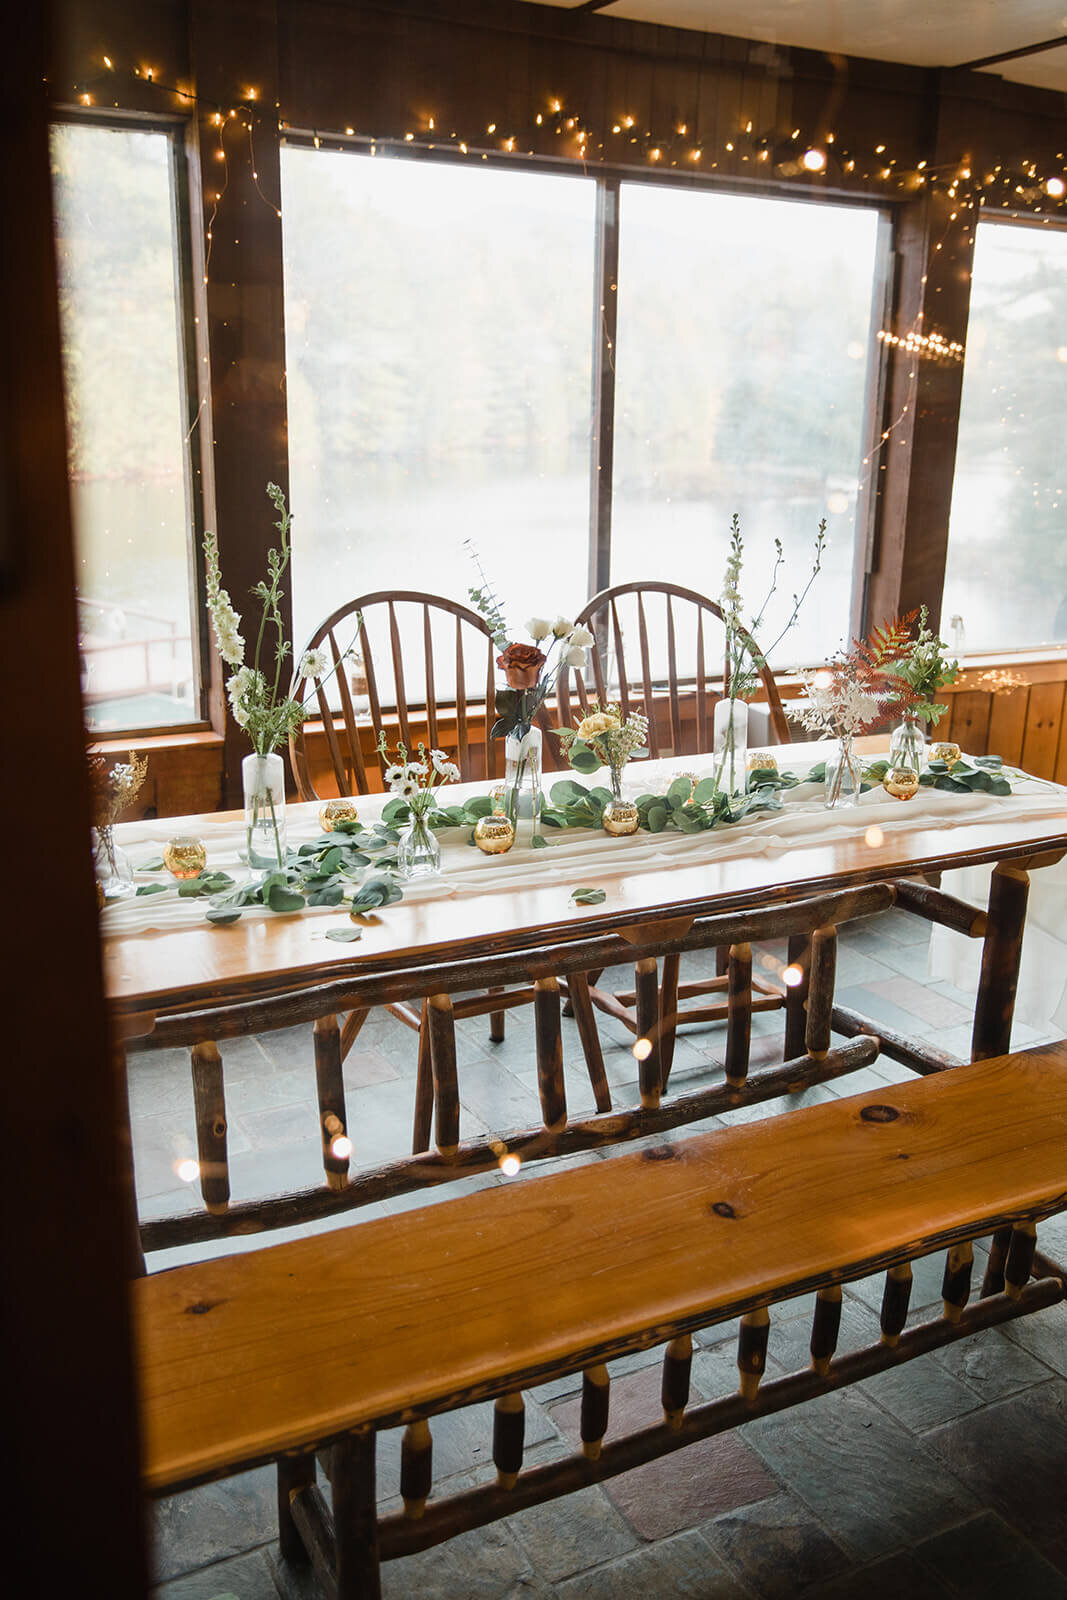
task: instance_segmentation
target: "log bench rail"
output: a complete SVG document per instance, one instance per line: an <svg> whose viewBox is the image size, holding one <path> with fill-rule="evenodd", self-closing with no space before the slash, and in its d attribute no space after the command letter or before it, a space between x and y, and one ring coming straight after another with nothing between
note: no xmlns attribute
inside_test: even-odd
<svg viewBox="0 0 1067 1600"><path fill-rule="evenodd" d="M1067 1047L1066 1043L979 1062L861 1095L630 1152L353 1227L142 1278L132 1285L140 1356L147 1487L161 1495L277 1460L282 1552L290 1561L311 1561L326 1592L342 1600L379 1595L379 1562L621 1471L689 1442L881 1370L945 1342L1064 1298L1062 1269L1035 1253L1035 1223L1067 1207ZM493 1453L499 1481L426 1505L432 1482L431 1415L495 1398ZM582 1454L522 1471L523 1390L551 1378L583 1372ZM663 1424L611 1439L609 1360L664 1343ZM692 1333L738 1317L740 1395L688 1407ZM811 1371L761 1385L773 1304L816 1290ZM880 1345L835 1359L841 1285L886 1271ZM946 1249L943 1318L915 1328L906 1327L911 1258ZM378 1522L375 1506L375 1432L404 1425L401 1480L406 1512ZM981 1299L968 1307L973 1240L994 1235ZM330 1448L333 1511L315 1484L315 1451Z"/></svg>

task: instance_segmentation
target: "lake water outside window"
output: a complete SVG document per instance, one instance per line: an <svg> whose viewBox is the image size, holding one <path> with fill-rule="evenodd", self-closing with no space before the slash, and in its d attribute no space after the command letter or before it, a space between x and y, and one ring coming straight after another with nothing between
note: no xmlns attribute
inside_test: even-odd
<svg viewBox="0 0 1067 1600"><path fill-rule="evenodd" d="M800 619L771 659L776 668L820 660L849 637L857 506L863 472L865 400L872 341L872 305L879 246L879 214L873 210L624 182L621 193L612 562L612 583L657 577L718 597L721 591L731 515L739 513L746 546L743 592L750 613L763 601L778 537L787 556L778 593L768 612L764 638L776 637L810 568L810 551L821 517L828 519L824 567Z"/></svg>
<svg viewBox="0 0 1067 1600"><path fill-rule="evenodd" d="M585 601L588 536L595 184L589 179L288 146L282 152L287 388L294 551L294 633L299 644L343 600L379 590L421 590L463 601L477 577L464 544L471 540L517 634L531 614L573 615ZM451 650L442 650L434 674L445 693ZM406 640L414 656L422 639Z"/></svg>
<svg viewBox="0 0 1067 1600"><path fill-rule="evenodd" d="M71 485L86 708L89 725L99 731L187 723L199 717L192 633L191 521L186 478L186 430L179 323L179 284L171 139L163 133L67 123L53 128L51 143Z"/></svg>
<svg viewBox="0 0 1067 1600"><path fill-rule="evenodd" d="M982 221L977 226L941 631L970 652L1067 644L1067 472L1063 442L1067 412L1067 227L1004 222Z"/></svg>

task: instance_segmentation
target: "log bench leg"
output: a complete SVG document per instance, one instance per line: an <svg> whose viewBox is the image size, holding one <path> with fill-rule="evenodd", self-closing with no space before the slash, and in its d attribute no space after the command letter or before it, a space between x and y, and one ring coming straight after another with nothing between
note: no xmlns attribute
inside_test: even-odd
<svg viewBox="0 0 1067 1600"><path fill-rule="evenodd" d="M1010 863L999 863L993 870L972 1039L972 1061L980 1061L1009 1053L1012 1023L1029 889L1029 877L1026 870Z"/></svg>
<svg viewBox="0 0 1067 1600"><path fill-rule="evenodd" d="M332 1465L333 1516L336 1544L336 1600L380 1600L381 1590L376 1497L376 1434L370 1431L355 1435L334 1447Z"/></svg>
<svg viewBox="0 0 1067 1600"><path fill-rule="evenodd" d="M279 1457L277 1465L277 1500L280 1552L283 1559L295 1566L308 1566L310 1556L292 1516L292 1498L301 1490L312 1486L316 1480L316 1460L314 1452Z"/></svg>

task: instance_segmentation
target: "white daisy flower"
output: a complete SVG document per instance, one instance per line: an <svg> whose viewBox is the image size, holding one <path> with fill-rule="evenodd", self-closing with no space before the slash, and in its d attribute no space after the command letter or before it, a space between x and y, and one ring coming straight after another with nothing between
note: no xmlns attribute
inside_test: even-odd
<svg viewBox="0 0 1067 1600"><path fill-rule="evenodd" d="M387 767L384 774L384 779L391 787L406 777L406 768L402 765L394 764Z"/></svg>
<svg viewBox="0 0 1067 1600"><path fill-rule="evenodd" d="M314 649L305 652L299 666L299 674L304 679L317 679L322 677L329 667L329 661L325 651Z"/></svg>

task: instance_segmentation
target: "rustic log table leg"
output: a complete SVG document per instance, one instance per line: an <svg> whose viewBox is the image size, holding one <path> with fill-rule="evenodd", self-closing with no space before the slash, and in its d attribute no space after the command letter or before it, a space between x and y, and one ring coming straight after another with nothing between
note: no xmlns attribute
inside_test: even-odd
<svg viewBox="0 0 1067 1600"><path fill-rule="evenodd" d="M562 1050L559 985L554 977L535 979L534 1011L538 1088L544 1126L550 1132L560 1132L567 1124L567 1109Z"/></svg>
<svg viewBox="0 0 1067 1600"><path fill-rule="evenodd" d="M644 1053L639 1055L639 1084L642 1108L656 1110L660 1104L662 1089L659 1036L660 1032L658 965L654 957L645 957L637 961L635 969L636 1012L638 1042Z"/></svg>
<svg viewBox="0 0 1067 1600"><path fill-rule="evenodd" d="M277 1502L280 1551L283 1559L297 1566L307 1566L311 1558L292 1517L292 1499L294 1494L316 1483L316 1460L314 1452L302 1452L298 1454L281 1456L277 1463Z"/></svg>
<svg viewBox="0 0 1067 1600"><path fill-rule="evenodd" d="M438 1151L445 1157L454 1155L459 1145L460 1111L458 1088L453 1007L451 999L446 993L429 996L424 1025L429 1024L430 1053L432 1068L435 1111L435 1138Z"/></svg>
<svg viewBox="0 0 1067 1600"><path fill-rule="evenodd" d="M1003 861L995 867L992 877L972 1040L972 1060L977 1061L1007 1054L1010 1050L1011 1031L1029 889L1029 876L1025 868Z"/></svg>

